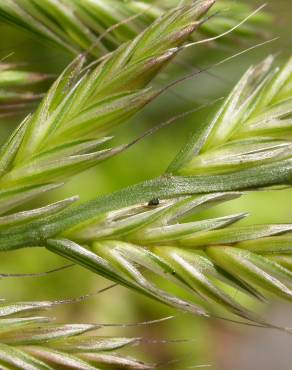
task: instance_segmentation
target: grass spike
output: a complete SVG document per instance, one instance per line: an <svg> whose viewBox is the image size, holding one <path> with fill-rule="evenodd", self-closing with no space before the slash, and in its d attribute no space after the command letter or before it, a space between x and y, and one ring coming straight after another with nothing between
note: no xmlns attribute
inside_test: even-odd
<svg viewBox="0 0 292 370"><path fill-rule="evenodd" d="M178 0L162 1L139 1L121 2L117 0L104 0L97 2L90 0L45 0L39 3L33 0L8 0L0 5L0 15L1 19L32 33L45 40L57 45L75 55L88 49L93 57L97 57L109 51L116 49L118 45L134 38L156 19L162 16L169 9L196 4L200 5L200 0L182 3ZM248 5L243 3L235 3L229 0L224 0L215 5L214 10L215 16L201 27L200 36L205 37L223 34L249 15L252 11ZM261 31L270 23L270 18L264 11L255 15L239 28L229 40L236 42L237 39L250 38L265 33Z"/></svg>
<svg viewBox="0 0 292 370"><path fill-rule="evenodd" d="M24 123L18 128L4 148L0 157L0 166L1 174L0 181L1 191L5 200L3 204L3 213L26 200L27 196L22 196L23 189L42 188L48 184L54 185L65 180L76 173L86 169L120 152L124 148L98 148L108 140L108 134L118 125L124 122L140 110L157 95L157 90L147 86L159 72L177 53L176 47L182 44L200 25L200 19L213 4L214 0L203 0L192 5L168 11L134 39L121 45L117 50L107 55L101 63L87 72L81 73L86 59L83 55L78 56L65 70L51 87L34 114L26 118ZM51 4L54 10L56 2L49 0L45 4ZM18 199L17 203L11 200L11 196Z"/></svg>

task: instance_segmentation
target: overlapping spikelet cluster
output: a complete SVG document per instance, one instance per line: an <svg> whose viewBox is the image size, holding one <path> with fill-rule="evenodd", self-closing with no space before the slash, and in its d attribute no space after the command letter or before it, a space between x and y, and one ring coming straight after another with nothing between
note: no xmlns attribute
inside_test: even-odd
<svg viewBox="0 0 292 370"><path fill-rule="evenodd" d="M0 368L5 369L49 370L60 368L89 370L100 369L114 369L145 370L155 367L129 357L119 355L114 351L140 343L140 338L112 337L97 336L96 332L103 326L96 324L57 324L50 317L42 315L41 311L49 310L60 303L56 302L43 301L35 302L20 302L14 303L3 301L0 304Z"/></svg>
<svg viewBox="0 0 292 370"><path fill-rule="evenodd" d="M3 216L1 222L5 227L1 235L3 248L13 248L28 245L42 245L106 277L173 306L204 315L208 314L204 308L206 301L218 304L233 313L252 321L263 322L235 300L225 287L234 287L257 299L265 300L272 293L289 300L292 296L291 287L291 224L275 225L230 226L247 215L239 214L219 218L180 223L185 216L224 201L230 200L243 195L230 187L229 191L220 191L220 185L228 176L232 176L237 189L240 184L236 181L237 176L244 176L243 191L252 173L254 177L272 166L285 174L285 181L278 175L273 183L279 185L291 181L291 63L290 59L282 68L272 67L272 58L268 59L245 74L202 133L193 137L169 168L170 174L96 200L60 213L59 209L63 204L53 205L46 221L39 220L46 215L41 212ZM186 301L156 285L147 269L192 292L194 301ZM266 171L266 176L262 175L257 186L270 186L270 172ZM207 156L214 159L206 162L205 167L197 165ZM56 215L52 215L51 210L57 210ZM199 178L205 182L198 185Z"/></svg>
<svg viewBox="0 0 292 370"><path fill-rule="evenodd" d="M156 95L154 89L146 89L146 85L154 78L161 68L176 55L178 46L199 26L199 19L208 9L213 1L206 1L197 5L171 11L131 42L123 45L115 52L105 57L96 68L82 70L84 61L82 56L77 58L65 71L53 85L35 113L27 117L1 149L0 160L0 214L0 232L11 238L15 233L11 231L59 214L74 201L76 196L38 209L13 213L13 209L30 199L57 186L73 174L91 166L121 150L115 149L98 148L110 139L106 135L118 124L123 122L140 109ZM89 324L56 324L49 318L34 314L34 312L56 306L56 302L19 302L13 305L4 301L0 305L0 367L4 369L45 369L68 368L77 369L150 369L152 366L123 355L118 355L112 351L141 342L139 338L122 338L98 337L94 332L101 326ZM2 67L2 80L11 86L17 83L27 83L32 76L24 73L8 72L8 66ZM12 4L7 2L0 5Z"/></svg>
<svg viewBox="0 0 292 370"><path fill-rule="evenodd" d="M88 70L83 68L84 56L78 57L54 83L34 114L26 117L22 123L3 147L0 154L0 215L39 194L54 188L68 177L120 152L121 148L108 149L103 145L111 139L107 136L117 125L123 123L153 99L158 92L153 88L146 86L168 62L176 55L178 46L200 25L199 19L214 2L209 0L190 6L171 10L132 41L124 44L114 52L106 57L97 67Z"/></svg>
<svg viewBox="0 0 292 370"><path fill-rule="evenodd" d="M230 226L243 218L246 214L238 214L219 218L179 223L186 215L242 195L233 191L213 193L204 188L196 192L209 194L186 195L192 191L189 180L193 180L194 186L199 177L207 183L214 182L215 189L226 176L233 176L235 182L238 174L244 174L248 185L248 176L257 176L257 171L273 167L286 173L286 181L291 183L292 137L291 116L292 112L291 81L292 76L291 59L281 68L272 66L272 57L248 70L222 105L211 121L201 133L194 136L170 166L165 182L157 180L156 199L149 198L150 203L142 203L104 213L96 207L96 216L91 210L83 220L60 234L68 240L49 240L48 247L88 268L131 287L140 290L174 306L189 310L201 311L188 302L180 300L157 287L145 271L149 270L192 292L201 306L207 301L221 305L239 316L253 320L257 320L228 293L224 286L234 287L258 299L267 299L271 293L288 300L292 299L291 281L292 275L291 254L292 224L272 225ZM147 192L148 186L139 185L133 191ZM120 200L127 195L125 191L114 196ZM166 191L162 185L167 183L172 189ZM95 207L98 203L93 202L87 206ZM87 250L80 245L91 245ZM279 177L277 185L283 185ZM180 178L180 187L175 186ZM264 174L260 181L265 182Z"/></svg>
<svg viewBox="0 0 292 370"><path fill-rule="evenodd" d="M187 0L183 2L178 0L160 1L155 0L139 1L104 0L100 1L86 0L45 0L41 1L29 0L8 0L0 3L0 18L34 33L58 45L74 54L89 49L93 56L100 56L102 53L116 49L120 44L133 38L154 20L162 15L170 8L193 4L194 0ZM250 7L243 3L235 3L229 0L225 0L215 5L214 10L215 17L201 27L200 34L204 36L214 36L225 32L234 26L251 13ZM263 33L263 28L270 23L268 15L262 12L254 17L234 33L232 37L241 39Z"/></svg>
<svg viewBox="0 0 292 370"><path fill-rule="evenodd" d="M291 85L291 59L281 68L272 66L272 57L248 70L231 93L210 123L200 132L195 134L163 176L99 198L79 206L67 208L74 199L70 199L36 210L10 213L14 207L39 194L54 187L74 174L120 152L121 148L99 149L113 128L130 117L156 96L156 90L145 87L166 63L176 55L179 47L200 24L199 18L212 6L212 0L205 0L169 11L133 40L124 44L114 52L106 56L97 67L88 71L83 66L83 56L77 58L52 87L36 112L25 120L2 149L0 159L0 211L0 250L6 250L31 246L43 246L105 277L172 306L207 316L210 308L205 302L211 302L213 309L217 305L238 316L264 326L268 324L240 303L229 293L232 287L260 300L266 300L271 293L291 301L291 224L273 225L231 226L246 215L240 214L218 218L184 222L184 217L221 202L241 196L243 191L276 185L292 185L291 133L292 94ZM189 300L179 297L172 288L168 291L155 282L154 273L192 293ZM7 2L6 11L13 4L14 13L20 10L19 4L11 0ZM55 1L45 1L51 12L55 12ZM71 31L71 17L75 13L69 13L65 23ZM34 2L24 1L24 7L34 7Z"/></svg>

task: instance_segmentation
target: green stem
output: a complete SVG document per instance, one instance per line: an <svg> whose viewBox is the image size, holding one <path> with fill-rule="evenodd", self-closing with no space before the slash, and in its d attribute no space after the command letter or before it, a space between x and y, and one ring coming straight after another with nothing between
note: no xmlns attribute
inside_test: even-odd
<svg viewBox="0 0 292 370"><path fill-rule="evenodd" d="M4 230L0 234L0 251L4 251L31 246L45 246L48 238L52 238L60 235L70 228L106 212L140 203L147 202L154 198L166 198L189 194L202 193L250 190L269 186L280 185L292 185L292 158L287 160L266 165L255 168L243 170L228 174L209 176L195 176L187 177L166 175L128 187L107 195L100 196L93 200L80 205L76 207L70 207L57 215L51 216L40 221L31 222L24 225Z"/></svg>

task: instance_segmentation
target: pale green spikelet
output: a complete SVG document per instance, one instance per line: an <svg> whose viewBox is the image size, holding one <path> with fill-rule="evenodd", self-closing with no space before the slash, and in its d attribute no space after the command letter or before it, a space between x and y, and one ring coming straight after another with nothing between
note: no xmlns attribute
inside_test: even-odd
<svg viewBox="0 0 292 370"><path fill-rule="evenodd" d="M12 63L6 63L0 62L0 117L3 116L15 114L29 108L29 103L33 103L41 98L41 92L36 93L28 90L28 88L51 77L44 74L26 71L21 69Z"/></svg>
<svg viewBox="0 0 292 370"><path fill-rule="evenodd" d="M196 133L172 164L168 171L174 174L183 175L199 175L231 173L250 168L259 168L264 165L291 162L292 152L292 97L291 79L292 71L292 59L290 58L282 68L272 66L273 58L269 56L265 61L258 65L250 68L244 75L224 102L214 117L201 133Z"/></svg>
<svg viewBox="0 0 292 370"><path fill-rule="evenodd" d="M106 277L175 307L203 315L208 315L204 309L206 302L212 303L212 309L218 305L243 318L265 324L260 318L236 301L225 288L228 286L260 300L267 299L271 293L288 300L292 301L292 272L285 266L270 259L271 252L283 252L283 238L291 240L292 224L270 225L232 226L248 215L243 213L222 217L182 223L179 221L188 215L197 213L216 204L237 198L241 193L227 192L229 193L215 193L160 200L158 205L142 204L102 214L67 230L61 235L63 239L49 239L46 247ZM160 288L150 276L148 271L184 288L193 295L194 301L186 301ZM258 241L265 241L271 245L265 256L258 254L255 246L255 251L249 251ZM291 253L291 246L286 243L285 253ZM273 241L278 241L274 246ZM85 250L84 245L89 246Z"/></svg>
<svg viewBox="0 0 292 370"><path fill-rule="evenodd" d="M155 365L150 365L128 356L116 354L117 350L139 344L142 338L112 337L99 336L95 333L103 326L98 324L63 324L55 323L51 317L42 315L41 311L46 311L61 303L48 301L30 302L13 302L0 301L0 369L52 370L58 368L91 370L102 369L117 369L140 370L152 369Z"/></svg>
<svg viewBox="0 0 292 370"><path fill-rule="evenodd" d="M0 88L18 87L30 85L42 81L48 77L45 75L16 69L14 65L5 63L0 63Z"/></svg>
<svg viewBox="0 0 292 370"><path fill-rule="evenodd" d="M181 5L180 0L160 1L138 1L104 0L100 1L84 0L44 0L40 2L33 0L8 0L0 3L0 18L9 22L33 33L60 46L74 54L89 49L93 56L99 56L104 52L113 50L120 44L133 38L154 20L163 15L166 10ZM217 3L214 9L215 17L201 27L200 34L203 36L212 36L221 34L232 28L252 11L247 4L236 3L227 0ZM234 32L235 36L240 39L262 33L262 29L270 23L269 17L264 13L260 12ZM185 5L200 4L200 1L184 1ZM96 46L91 48L92 44Z"/></svg>
<svg viewBox="0 0 292 370"><path fill-rule="evenodd" d="M200 24L199 18L212 6L213 0L207 0L194 5L172 10L156 21L132 41L124 44L114 52L108 55L96 67L82 73L85 56L78 56L54 83L33 115L27 117L3 147L0 154L0 169L1 173L0 184L0 213L5 213L15 206L61 183L70 176L90 167L120 152L123 148L99 148L111 138L106 136L119 124L123 123L154 98L158 92L153 88L145 87L157 74L177 53L177 48Z"/></svg>
<svg viewBox="0 0 292 370"><path fill-rule="evenodd" d="M238 180L237 174L245 175L247 185L249 170L257 179L263 168L268 175L260 177L263 186L270 185L268 166L272 166L285 173L287 181L291 181L291 136L290 113L292 108L290 84L291 76L291 64L290 60L281 68L271 68L273 58L269 58L246 73L226 100L217 114L201 135L195 136L171 166L171 172L180 175L187 164L195 162L199 156L214 152L214 161L220 161L216 143L224 148L226 140L230 148L238 148L237 140L247 143L243 147L258 145L260 149L253 157L253 161L243 162L246 158L235 150L233 156L239 156L238 161L225 167L211 177L206 170L198 176L196 170L190 172L188 177L179 177L166 176L165 180L158 179L126 189L109 196L105 207L101 207L102 198L80 207L75 217L71 214L71 228L65 214L59 233L63 239L47 241L48 248L100 274L176 307L202 314L200 308L162 290L143 271L148 269L193 292L196 303L201 300L219 304L235 314L253 321L261 321L228 294L221 286L221 281L230 286L235 286L257 298L266 299L272 293L290 301L292 297L290 264L285 258L291 251L291 224L273 225L229 226L247 215L240 214L214 219L183 223L178 223L188 212L197 212L201 209L241 195L233 192L229 183L230 191L222 193L212 193L204 195L187 195L193 192L206 193L210 192L206 186L214 183L214 190L227 178L224 172L231 172L234 183ZM264 144L268 141L284 145L286 150L274 156L261 152L272 150ZM57 217L51 223L52 230L60 226ZM283 185L280 175L274 184ZM257 240L262 247L257 254ZM233 159L229 151L226 160ZM205 179L205 183L198 184L199 179ZM44 232L50 234L50 226Z"/></svg>
<svg viewBox="0 0 292 370"><path fill-rule="evenodd" d="M40 209L1 216L0 222L0 251L31 246L42 246L107 278L174 307L204 316L220 307L235 315L263 326L273 327L233 296L234 289L261 301L265 301L272 295L292 301L292 274L289 256L292 224L238 226L237 222L247 215L242 213L218 218L195 221L185 221L185 216L243 195L241 191L277 185L291 185L292 178L291 145L291 60L281 68L273 68L270 56L262 63L249 69L225 101L213 120L200 133L195 135L171 165L167 173L159 177L98 198L75 207L70 207L72 199ZM72 79L82 67L82 57L76 60L51 89L37 112L22 124L3 148L0 164L2 173L0 198L4 213L13 206L12 202L16 199L18 204L27 198L56 185L56 179L60 180L96 162L102 152L95 152L83 163L81 159L88 155L87 146L101 143L111 128L134 113L155 95L155 91L144 87L163 65L177 53L176 46L181 44L198 25L197 16L203 14L211 4L208 0L202 8L196 5L171 11L134 40L111 54L94 70L84 75L76 84ZM167 291L156 282L155 274L172 283ZM189 293L188 299L177 294L177 285ZM76 155L76 148L86 154ZM77 142L80 134L85 142Z"/></svg>

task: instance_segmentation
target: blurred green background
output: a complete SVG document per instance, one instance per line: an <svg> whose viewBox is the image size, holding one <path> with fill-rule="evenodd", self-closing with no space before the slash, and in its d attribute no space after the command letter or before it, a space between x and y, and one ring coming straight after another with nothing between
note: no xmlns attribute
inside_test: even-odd
<svg viewBox="0 0 292 370"><path fill-rule="evenodd" d="M273 370L290 370L292 361L291 338L275 331L241 326L218 320L199 319L188 314L179 313L119 286L100 295L96 295L82 303L64 305L54 312L59 321L71 322L128 323L155 319L171 314L177 317L164 323L134 328L108 328L99 333L107 335L132 335L155 339L190 339L186 342L162 344L145 344L138 354L147 360L162 363L175 359L180 363L167 364L164 368L186 369L192 366L206 365L215 370L254 370L258 369ZM292 36L292 0L270 0L266 9L274 16L274 22L266 37L280 36L276 41L246 53L174 87L141 113L115 132L115 143L128 142L148 128L160 123L177 114L217 98L225 96L249 65L259 61L270 53L277 54L280 60L291 54ZM123 187L161 174L184 143L190 131L210 117L215 109L214 105L175 123L143 141L128 151L74 178L60 190L51 193L31 206L39 205L78 193L81 201L91 199L100 194L108 193ZM12 300L62 299L94 292L110 283L79 267L72 268L43 277L35 278L12 278L0 280L0 297ZM46 44L20 30L0 23L0 59L11 53L6 62L24 63L24 69L58 75L70 60L71 56L59 49ZM250 216L244 223L292 222L292 190L284 190L249 194L237 200L216 208L211 215L215 216L244 211L250 212ZM249 46L239 41L233 44L221 42L217 45L197 45L186 51L155 82L161 86L191 71L194 67L205 68ZM65 260L42 249L26 249L1 255L0 273L42 272L66 264ZM288 306L280 302L273 302L266 306L257 308L271 321L292 326L292 320ZM25 115L21 113L15 116L0 118L1 143ZM33 89L45 91L51 81L46 81ZM254 8L262 3L256 1L248 1Z"/></svg>

